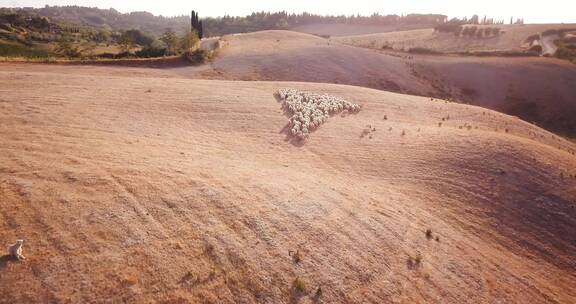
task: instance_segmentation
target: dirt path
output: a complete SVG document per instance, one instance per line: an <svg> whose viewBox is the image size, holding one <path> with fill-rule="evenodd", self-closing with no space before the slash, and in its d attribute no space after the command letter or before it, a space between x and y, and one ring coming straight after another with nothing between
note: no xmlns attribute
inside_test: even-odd
<svg viewBox="0 0 576 304"><path fill-rule="evenodd" d="M542 55L554 56L558 48L554 42L556 40L560 37L556 34L553 35L551 35L543 36L541 40L542 50Z"/></svg>
<svg viewBox="0 0 576 304"><path fill-rule="evenodd" d="M211 38L206 38L201 40L200 45L200 49L207 51L214 51L218 46L218 42L219 44L220 37L209 37Z"/></svg>

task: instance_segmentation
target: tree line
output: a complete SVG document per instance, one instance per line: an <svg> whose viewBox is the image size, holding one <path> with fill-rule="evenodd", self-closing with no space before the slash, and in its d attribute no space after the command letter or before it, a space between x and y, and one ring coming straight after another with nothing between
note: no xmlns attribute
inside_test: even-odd
<svg viewBox="0 0 576 304"><path fill-rule="evenodd" d="M225 34L276 29L286 29L296 26L314 23L339 23L363 25L387 25L418 24L433 25L446 22L447 16L436 14L383 15L375 13L369 16L353 15L325 16L303 12L299 14L283 12L257 12L241 17L231 16L200 18L194 13L196 20L191 16L186 15L170 17L156 16L147 12L141 12L121 13L113 9L103 9L75 6L46 6L42 8L0 8L0 12L5 11L21 14L33 14L47 18L56 23L89 27L111 31L117 31L133 29L162 36L166 29L170 29L181 35L188 31L193 22L196 23L195 31L202 36L216 36Z"/></svg>

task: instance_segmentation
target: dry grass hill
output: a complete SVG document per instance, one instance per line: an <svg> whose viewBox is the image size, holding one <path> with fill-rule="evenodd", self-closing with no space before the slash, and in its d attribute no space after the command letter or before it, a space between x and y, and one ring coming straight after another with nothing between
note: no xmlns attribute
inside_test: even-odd
<svg viewBox="0 0 576 304"><path fill-rule="evenodd" d="M398 50L408 50L412 48L423 48L442 53L481 52L508 51L519 51L526 50L529 46L526 42L527 38L535 34L539 34L551 29L572 29L576 28L576 24L529 24L527 25L478 25L477 27L481 29L487 27L491 28L498 27L504 32L500 35L483 38L457 37L451 33L445 33L435 32L433 28L416 29L408 31L380 32L365 34L351 34L347 36L335 37L335 40L347 44L362 47L380 49L385 46Z"/></svg>
<svg viewBox="0 0 576 304"><path fill-rule="evenodd" d="M404 31L420 29L433 27L433 25L417 24L378 25L363 25L355 24L333 23L312 23L314 24L309 24L297 26L289 29L293 31L317 35L335 37L372 34L378 33Z"/></svg>
<svg viewBox="0 0 576 304"><path fill-rule="evenodd" d="M285 31L266 31L253 33L224 36L219 54L210 66L174 69L179 76L234 80L265 80L298 81L346 84L417 95L449 98L486 107L514 115L570 137L576 137L576 91L573 85L576 81L576 68L569 62L551 58L531 58L469 57L416 55L386 51L378 51L345 45L330 39L325 39L307 34Z"/></svg>
<svg viewBox="0 0 576 304"><path fill-rule="evenodd" d="M522 120L483 108L344 85L291 82L251 82L186 79L172 70L102 67L51 66L2 64L0 71L0 237L5 243L24 237L24 263L0 258L0 303L87 303L91 302L172 303L570 303L576 302L576 171L576 145ZM285 86L347 98L363 107L357 115L332 117L304 143L292 141L284 132L287 119L273 93Z"/></svg>

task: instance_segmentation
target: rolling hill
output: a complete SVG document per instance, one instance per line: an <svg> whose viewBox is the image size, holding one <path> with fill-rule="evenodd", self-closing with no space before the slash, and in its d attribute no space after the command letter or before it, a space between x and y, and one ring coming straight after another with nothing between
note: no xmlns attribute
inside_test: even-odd
<svg viewBox="0 0 576 304"><path fill-rule="evenodd" d="M576 91L573 85L576 81L576 67L568 62L551 58L517 58L438 56L409 54L390 51L379 51L342 44L332 39L327 39L307 34L288 31L265 31L261 32L223 36L217 58L209 67L184 67L173 71L183 77L237 80L256 80L299 81L346 84L415 95L454 99L508 113L567 136L576 137Z"/></svg>
<svg viewBox="0 0 576 304"><path fill-rule="evenodd" d="M525 25L476 25L478 29L498 27L502 32L500 35L480 38L457 37L452 33L445 33L435 32L433 27L404 31L372 33L364 35L351 35L333 38L342 43L362 47L380 49L384 46L398 50L408 50L412 48L423 48L442 53L483 52L517 52L529 49L526 39L534 35L540 34L548 30L555 29L571 29L576 28L576 24L529 24Z"/></svg>
<svg viewBox="0 0 576 304"><path fill-rule="evenodd" d="M576 277L576 145L524 121L483 108L444 101L344 85L291 82L256 82L186 79L181 77L184 71L109 67L1 64L0 75L0 238L6 242L24 238L25 263L0 257L0 303L60 302L65 303L110 302L219 303L377 303L390 302L497 303L573 303L576 299L573 287ZM284 133L287 120L274 93L283 86L343 97L363 106L358 115L333 116L305 142L294 141Z"/></svg>

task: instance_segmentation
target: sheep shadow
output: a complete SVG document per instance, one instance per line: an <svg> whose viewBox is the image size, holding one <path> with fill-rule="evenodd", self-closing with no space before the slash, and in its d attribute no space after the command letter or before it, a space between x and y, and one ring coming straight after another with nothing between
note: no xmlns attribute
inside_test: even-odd
<svg viewBox="0 0 576 304"><path fill-rule="evenodd" d="M305 293L297 290L292 289L290 293L290 304L296 304L301 302L305 296Z"/></svg>
<svg viewBox="0 0 576 304"><path fill-rule="evenodd" d="M12 262L18 262L18 259L15 257L11 255L5 255L0 257L0 270L2 270L7 267L8 264Z"/></svg>
<svg viewBox="0 0 576 304"><path fill-rule="evenodd" d="M299 138L293 135L291 132L290 124L288 123L280 130L279 134L284 134L285 136L284 141L287 142L296 147L303 147L306 141L306 139Z"/></svg>
<svg viewBox="0 0 576 304"><path fill-rule="evenodd" d="M304 139L299 138L293 135L291 132L290 124L288 122L279 132L279 134L284 134L285 136L284 141L289 143L296 147L300 147L304 146L306 140ZM289 119L293 115L281 102L283 101L278 93L274 93L274 96L277 102L281 103L281 109L283 113L284 116Z"/></svg>

